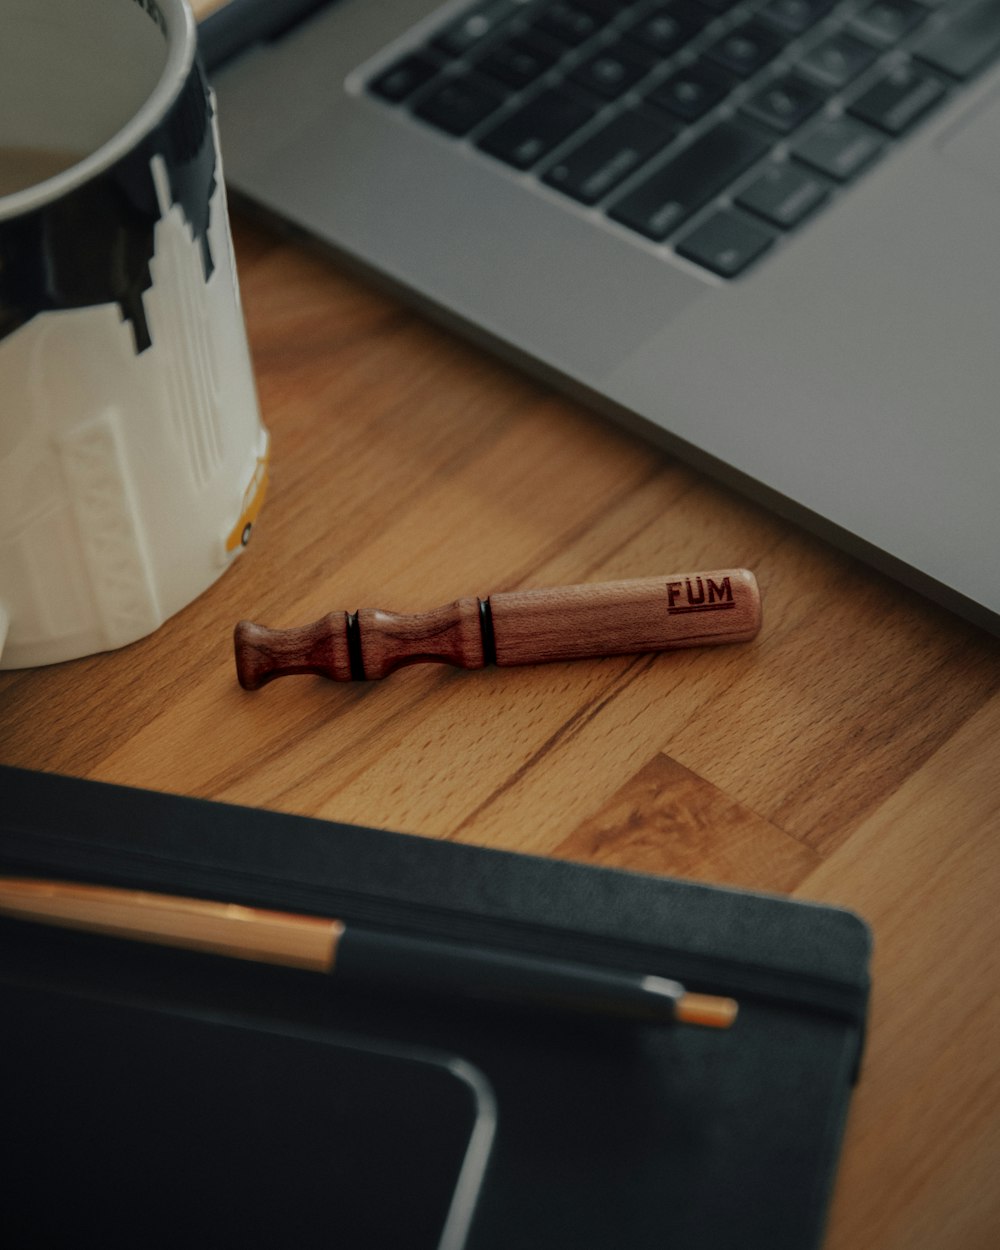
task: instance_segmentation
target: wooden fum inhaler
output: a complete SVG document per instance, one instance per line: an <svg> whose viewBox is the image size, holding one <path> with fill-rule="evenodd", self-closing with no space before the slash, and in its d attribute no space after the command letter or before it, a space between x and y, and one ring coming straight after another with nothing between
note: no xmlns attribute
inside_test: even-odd
<svg viewBox="0 0 1000 1250"><path fill-rule="evenodd" d="M495 593L486 598L468 597L426 612L404 615L373 609L331 613L310 624L290 629L271 629L243 620L236 626L234 639L238 680L246 690L255 690L278 676L314 673L340 682L379 679L405 665L429 661L475 670L492 663L502 667L750 641L759 632L761 617L759 589L752 573L744 569L726 569L640 579Z"/></svg>

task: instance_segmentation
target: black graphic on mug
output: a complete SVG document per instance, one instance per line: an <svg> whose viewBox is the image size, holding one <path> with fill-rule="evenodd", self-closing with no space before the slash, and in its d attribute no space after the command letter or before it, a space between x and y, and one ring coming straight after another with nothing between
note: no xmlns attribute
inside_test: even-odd
<svg viewBox="0 0 1000 1250"><path fill-rule="evenodd" d="M151 161L159 155L166 168L172 201L179 206L201 250L206 282L215 268L209 242L210 206L216 183L216 158L212 132L212 101L200 65L196 62L177 100L163 120L135 149L94 179L43 206L0 223L0 340L42 312L117 303L123 318L131 324L137 353L149 348L151 340L142 298L151 285L150 263L155 253L155 227L161 216ZM81 249L80 238L86 233L88 246Z"/></svg>

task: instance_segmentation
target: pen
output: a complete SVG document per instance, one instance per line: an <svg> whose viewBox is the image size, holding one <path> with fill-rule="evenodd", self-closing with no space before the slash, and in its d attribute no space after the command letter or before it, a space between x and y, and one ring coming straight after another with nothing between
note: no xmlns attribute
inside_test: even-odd
<svg viewBox="0 0 1000 1250"><path fill-rule="evenodd" d="M281 675L312 673L337 681L381 679L401 666L421 662L441 662L474 670L495 662L500 667L749 641L759 632L761 616L759 591L753 574L746 569L724 569L600 583L496 593L484 598L468 597L423 613L404 615L364 607L356 612L333 612L312 623L289 629L271 629L249 621L238 622L234 635L237 676L242 686L250 691Z"/></svg>
<svg viewBox="0 0 1000 1250"><path fill-rule="evenodd" d="M586 964L435 938L418 937L332 919L194 898L70 882L0 877L0 914L22 920L315 971L341 983L490 1000L638 1020L728 1028L737 1016L737 1004L730 998L687 992L680 983L660 976L599 968Z"/></svg>

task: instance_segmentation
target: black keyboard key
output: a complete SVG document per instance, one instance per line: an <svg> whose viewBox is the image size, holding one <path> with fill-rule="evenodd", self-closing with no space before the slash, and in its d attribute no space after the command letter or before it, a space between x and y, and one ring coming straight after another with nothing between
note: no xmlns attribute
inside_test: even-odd
<svg viewBox="0 0 1000 1250"><path fill-rule="evenodd" d="M791 75L786 75L773 79L746 102L743 109L748 116L784 134L790 133L821 107L825 98L820 90Z"/></svg>
<svg viewBox="0 0 1000 1250"><path fill-rule="evenodd" d="M664 6L644 15L629 26L625 32L626 36L657 56L664 57L672 54L685 44L714 17L711 13L692 4L676 4Z"/></svg>
<svg viewBox="0 0 1000 1250"><path fill-rule="evenodd" d="M733 211L721 211L714 214L677 243L677 253L726 278L735 277L772 245L777 235L760 224Z"/></svg>
<svg viewBox="0 0 1000 1250"><path fill-rule="evenodd" d="M875 0L875 2L855 16L852 23L854 29L864 37L881 46L885 47L893 45L918 26L928 16L929 10L915 0Z"/></svg>
<svg viewBox="0 0 1000 1250"><path fill-rule="evenodd" d="M544 177L545 182L586 204L594 204L616 187L676 136L680 127L666 119L642 110L631 110L620 114L577 147L557 160Z"/></svg>
<svg viewBox="0 0 1000 1250"><path fill-rule="evenodd" d="M737 204L754 212L772 224L783 229L793 228L828 199L830 193L829 184L808 170L789 162L767 164L761 174L740 192L736 200Z"/></svg>
<svg viewBox="0 0 1000 1250"><path fill-rule="evenodd" d="M849 117L844 116L833 119L825 119L810 129L809 133L793 145L792 154L798 159L839 182L847 182L879 156L885 147L885 140L874 131Z"/></svg>
<svg viewBox="0 0 1000 1250"><path fill-rule="evenodd" d="M649 93L648 100L683 121L692 122L701 117L732 90L732 80L718 70L702 62L696 62L673 75Z"/></svg>
<svg viewBox="0 0 1000 1250"><path fill-rule="evenodd" d="M835 89L845 86L856 77L876 59L878 52L870 45L844 32L838 32L815 46L803 55L797 63L797 68L829 87Z"/></svg>
<svg viewBox="0 0 1000 1250"><path fill-rule="evenodd" d="M1000 52L1000 0L975 0L970 4L956 12L949 11L946 16L915 45L913 51L920 59L958 79L968 78L980 70Z"/></svg>
<svg viewBox="0 0 1000 1250"><path fill-rule="evenodd" d="M790 34L797 35L801 34L810 28L833 7L835 0L770 0L760 13L764 19Z"/></svg>
<svg viewBox="0 0 1000 1250"><path fill-rule="evenodd" d="M710 60L743 79L755 73L774 57L784 44L782 38L758 23L748 22L733 29L709 47L705 54Z"/></svg>
<svg viewBox="0 0 1000 1250"><path fill-rule="evenodd" d="M479 140L479 147L499 159L519 169L526 169L535 164L592 118L596 110L571 97L554 90L544 92L510 115L502 119Z"/></svg>
<svg viewBox="0 0 1000 1250"><path fill-rule="evenodd" d="M456 137L465 135L493 112L503 102L503 96L491 87L468 75L454 75L445 80L418 103L415 112L422 119Z"/></svg>
<svg viewBox="0 0 1000 1250"><path fill-rule="evenodd" d="M610 12L602 12L600 6L572 3L567 0L553 0L542 12L532 26L539 32L568 46L578 46L595 34L607 22Z"/></svg>
<svg viewBox="0 0 1000 1250"><path fill-rule="evenodd" d="M902 133L940 101L946 95L946 88L942 80L908 63L894 68L850 105L850 113L894 136Z"/></svg>
<svg viewBox="0 0 1000 1250"><path fill-rule="evenodd" d="M393 103L398 103L409 97L419 88L427 83L438 72L439 64L426 54L416 53L407 56L376 76L369 85L374 93Z"/></svg>
<svg viewBox="0 0 1000 1250"><path fill-rule="evenodd" d="M646 75L651 67L651 61L637 52L630 52L625 44L619 42L605 47L596 54L580 63L570 75L573 81L607 99L617 98Z"/></svg>
<svg viewBox="0 0 1000 1250"><path fill-rule="evenodd" d="M528 86L556 63L559 55L552 48L526 38L514 37L495 46L477 63L477 68L491 77L517 90Z"/></svg>
<svg viewBox="0 0 1000 1250"><path fill-rule="evenodd" d="M663 240L694 212L708 202L736 177L767 151L768 142L738 124L726 122L713 128L680 152L666 166L662 167L616 202L609 211L613 219L657 241Z"/></svg>
<svg viewBox="0 0 1000 1250"><path fill-rule="evenodd" d="M482 0L482 2L469 9L435 36L433 43L449 56L456 57L464 55L495 33L502 25L519 7L517 0Z"/></svg>

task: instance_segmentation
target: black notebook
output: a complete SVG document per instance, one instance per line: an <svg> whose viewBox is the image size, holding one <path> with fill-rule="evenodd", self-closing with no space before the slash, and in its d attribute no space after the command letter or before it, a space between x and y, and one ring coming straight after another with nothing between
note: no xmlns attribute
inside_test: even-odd
<svg viewBox="0 0 1000 1250"><path fill-rule="evenodd" d="M184 1246L275 1244L275 1229L286 1228L300 1246L303 1209L315 1210L316 1243L351 1247L465 1245L471 1250L638 1250L680 1247L798 1250L820 1246L852 1087L858 1077L868 996L869 930L854 914L826 906L68 778L0 767L0 872L124 886L339 917L394 929L676 978L690 990L736 997L741 1011L731 1030L656 1026L453 1001L342 990L322 976L5 921L0 926L1 1026L20 1059L3 1079L32 1115L26 1090L45 1091L50 1134L79 1130L80 1112L64 1124L47 1076L57 1067L64 1090L78 1089L94 1055L101 1070L89 1115L101 1118L104 1101L126 1103L130 1148L116 1154L114 1184L94 1217L112 1246L139 1206L158 1227L182 1227ZM160 1127L168 1074L190 1096L177 1147L164 1148ZM78 1142L63 1175L83 1167L88 1151ZM391 1215L408 1235L378 1232ZM163 1182L137 1203L152 1170ZM48 1176L55 1202L61 1176ZM236 1181L226 1163L240 1159Z"/></svg>

